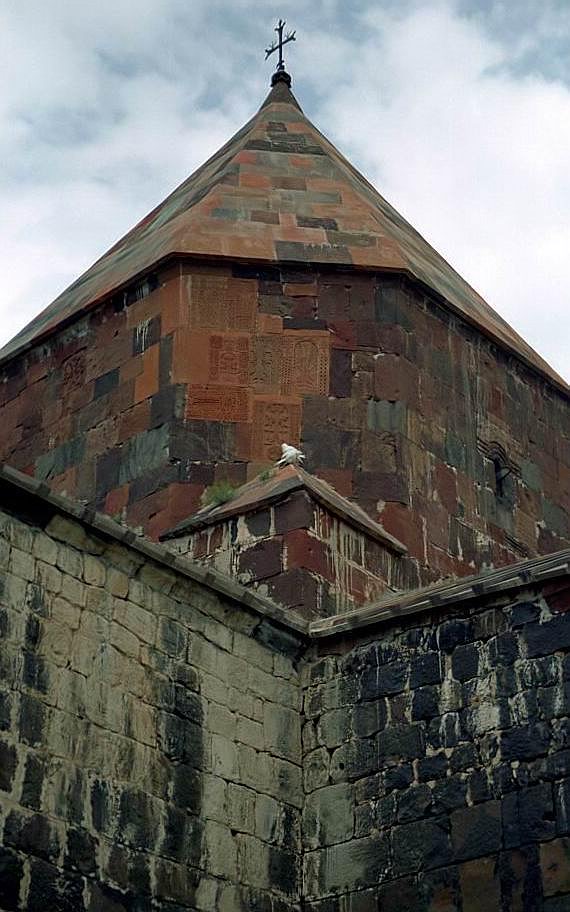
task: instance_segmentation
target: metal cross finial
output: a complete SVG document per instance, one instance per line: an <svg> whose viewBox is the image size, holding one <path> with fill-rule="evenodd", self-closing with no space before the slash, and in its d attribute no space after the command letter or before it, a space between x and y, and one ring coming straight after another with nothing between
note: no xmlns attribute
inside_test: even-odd
<svg viewBox="0 0 570 912"><path fill-rule="evenodd" d="M275 30L278 34L278 41L274 41L270 48L266 49L265 54L265 59L267 60L269 56L277 50L279 51L279 59L277 67L277 72L284 72L285 68L283 58L283 46L289 42L296 40L295 31L289 32L283 39L283 30L286 22L280 19L278 25Z"/></svg>

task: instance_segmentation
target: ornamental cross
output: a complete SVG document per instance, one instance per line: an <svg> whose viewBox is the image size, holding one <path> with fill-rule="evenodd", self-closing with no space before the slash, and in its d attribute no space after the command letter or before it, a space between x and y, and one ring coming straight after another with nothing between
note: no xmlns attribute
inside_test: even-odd
<svg viewBox="0 0 570 912"><path fill-rule="evenodd" d="M280 19L278 25L275 30L278 34L278 40L273 42L270 48L267 48L265 52L266 61L271 54L278 50L279 52L279 61L277 67L277 71L284 71L285 69L283 58L283 49L284 45L291 41L295 41L295 31L289 32L283 39L283 30L286 22Z"/></svg>

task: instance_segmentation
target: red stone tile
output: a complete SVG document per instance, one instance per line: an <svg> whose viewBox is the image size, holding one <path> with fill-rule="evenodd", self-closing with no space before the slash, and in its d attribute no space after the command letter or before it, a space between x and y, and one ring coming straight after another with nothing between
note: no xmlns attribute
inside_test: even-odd
<svg viewBox="0 0 570 912"><path fill-rule="evenodd" d="M114 517L120 517L122 518L128 504L129 490L129 485L126 484L109 492L106 497L105 502L105 512Z"/></svg>
<svg viewBox="0 0 570 912"><path fill-rule="evenodd" d="M134 398L135 403L141 402L142 400L147 399L158 391L159 385L159 345L157 344L148 349L142 356L143 368L143 372L135 379Z"/></svg>
<svg viewBox="0 0 570 912"><path fill-rule="evenodd" d="M321 478L327 482L341 495L349 498L353 495L353 475L351 469L327 469L319 468L316 473Z"/></svg>
<svg viewBox="0 0 570 912"><path fill-rule="evenodd" d="M411 510L398 502L387 502L383 508L379 520L383 527L407 547L411 556L425 563L424 530L422 520Z"/></svg>
<svg viewBox="0 0 570 912"><path fill-rule="evenodd" d="M434 476L434 484L440 501L447 510L449 514L454 515L457 510L457 479L456 472L450 467L440 462L436 462L433 470Z"/></svg>
<svg viewBox="0 0 570 912"><path fill-rule="evenodd" d="M141 433L149 429L150 423L150 400L146 399L122 413L119 420L118 442L124 442L134 435Z"/></svg>

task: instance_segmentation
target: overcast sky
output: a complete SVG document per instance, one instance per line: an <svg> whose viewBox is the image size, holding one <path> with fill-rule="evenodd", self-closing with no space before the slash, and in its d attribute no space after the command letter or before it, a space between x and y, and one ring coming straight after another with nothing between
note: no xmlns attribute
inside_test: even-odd
<svg viewBox="0 0 570 912"><path fill-rule="evenodd" d="M212 153L257 110L267 91L271 68L262 55L279 14L297 31L297 42L288 46L286 60L303 111L526 340L570 381L570 3L566 0L396 0L95 0L0 0L0 264L2 268L0 340L3 344Z"/></svg>

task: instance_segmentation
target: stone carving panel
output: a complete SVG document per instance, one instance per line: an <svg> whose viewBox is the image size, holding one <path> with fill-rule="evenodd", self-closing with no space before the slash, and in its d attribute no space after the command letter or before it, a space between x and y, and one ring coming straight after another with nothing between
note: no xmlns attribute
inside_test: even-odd
<svg viewBox="0 0 570 912"><path fill-rule="evenodd" d="M272 393L279 394L281 387L283 355L283 345L282 336L277 334L269 334L256 337L254 348L254 356L252 364L252 383L254 390L263 393Z"/></svg>
<svg viewBox="0 0 570 912"><path fill-rule="evenodd" d="M328 333L317 332L307 333L291 331L283 333L283 353L281 387L282 393L286 395L303 393L327 395L329 390L330 341Z"/></svg>
<svg viewBox="0 0 570 912"><path fill-rule="evenodd" d="M246 336L216 335L209 336L209 378L210 382L237 386L248 384L250 371L250 338Z"/></svg>
<svg viewBox="0 0 570 912"><path fill-rule="evenodd" d="M281 455L281 443L286 442L296 446L300 443L300 428L301 406L297 400L284 398L276 399L258 397L254 399L253 412L253 427L252 454L253 458L263 461L275 460Z"/></svg>
<svg viewBox="0 0 570 912"><path fill-rule="evenodd" d="M85 379L86 370L85 361L85 357L83 351L71 356L64 362L62 370L63 378L63 382L66 388L70 390L82 385Z"/></svg>
<svg viewBox="0 0 570 912"><path fill-rule="evenodd" d="M195 275L190 278L190 324L193 328L243 331L249 332L254 330L257 307L257 290L255 281L221 276Z"/></svg>
<svg viewBox="0 0 570 912"><path fill-rule="evenodd" d="M249 420L250 414L250 395L247 389L232 387L218 387L202 385L191 385L188 389L188 400L186 417L216 421L244 422Z"/></svg>

